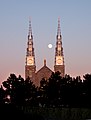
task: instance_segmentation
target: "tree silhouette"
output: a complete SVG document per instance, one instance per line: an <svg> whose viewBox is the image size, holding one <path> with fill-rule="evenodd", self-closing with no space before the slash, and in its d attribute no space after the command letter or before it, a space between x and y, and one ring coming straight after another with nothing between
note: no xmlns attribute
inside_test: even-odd
<svg viewBox="0 0 91 120"><path fill-rule="evenodd" d="M3 86L4 86L7 98L9 102L9 103L14 104L23 104L24 102L24 93L23 95L24 91L24 79L19 75L17 78L15 74L10 74L10 76L7 80L3 82Z"/></svg>
<svg viewBox="0 0 91 120"><path fill-rule="evenodd" d="M3 82L3 86L4 86L7 98L9 102L9 103L17 105L23 105L28 104L35 105L33 104L36 98L36 92L37 90L35 86L31 80L29 79L31 78L28 78L25 80L19 75L17 78L15 74L10 74L10 77L7 79L8 80Z"/></svg>
<svg viewBox="0 0 91 120"><path fill-rule="evenodd" d="M83 75L84 80L83 78L83 93L84 103L86 106L87 107L91 107L91 74L87 74Z"/></svg>
<svg viewBox="0 0 91 120"><path fill-rule="evenodd" d="M40 85L38 89L38 96L39 106L42 106L43 107L47 105L47 101L48 99L47 94L48 80L47 81L44 77L40 82Z"/></svg>
<svg viewBox="0 0 91 120"><path fill-rule="evenodd" d="M29 76L25 81L25 97L26 105L34 106L38 106L37 97L37 89L33 83L30 79Z"/></svg>
<svg viewBox="0 0 91 120"><path fill-rule="evenodd" d="M5 92L1 84L0 91L0 105L6 104L5 103Z"/></svg>
<svg viewBox="0 0 91 120"><path fill-rule="evenodd" d="M60 102L60 98L61 100L60 95L60 84L62 77L61 79L60 72L56 72L56 73L53 72L48 81L48 83L46 91L48 99L48 105L52 107L59 106Z"/></svg>
<svg viewBox="0 0 91 120"><path fill-rule="evenodd" d="M0 105L3 104L11 104L21 106L19 105L28 106L26 105L33 107L70 107L91 107L91 74L85 74L83 77L83 83L80 76L78 76L75 78L69 77L71 76L66 74L64 77L61 77L60 73L58 72L53 72L49 79L47 81L44 77L40 82L40 86L38 87L35 86L33 82L34 81L31 81L29 77L25 80L19 75L18 77L14 74L10 74L10 75L6 81L2 82L2 84L0 88Z"/></svg>

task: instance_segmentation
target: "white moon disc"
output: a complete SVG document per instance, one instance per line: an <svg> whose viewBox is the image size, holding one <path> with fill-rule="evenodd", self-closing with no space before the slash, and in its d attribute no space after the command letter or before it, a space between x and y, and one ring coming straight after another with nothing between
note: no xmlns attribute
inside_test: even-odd
<svg viewBox="0 0 91 120"><path fill-rule="evenodd" d="M48 44L48 48L52 48L52 44Z"/></svg>

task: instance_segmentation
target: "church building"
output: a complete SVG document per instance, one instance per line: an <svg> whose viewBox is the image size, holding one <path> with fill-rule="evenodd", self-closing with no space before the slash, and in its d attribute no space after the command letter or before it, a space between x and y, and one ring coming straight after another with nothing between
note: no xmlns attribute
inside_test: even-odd
<svg viewBox="0 0 91 120"><path fill-rule="evenodd" d="M29 77L30 77L30 78L36 86L39 86L40 82L42 79L43 78L47 79L51 76L52 72L56 72L58 71L62 74L60 74L63 78L65 74L65 72L64 57L62 43L62 38L60 26L60 20L58 17L58 25L56 39L55 55L54 64L54 70L51 70L46 64L46 60L44 60L44 64L42 68L39 69L41 70L36 71L35 56L35 54L33 44L33 36L32 32L31 21L29 21L29 30L28 37L27 48L26 57L25 72L25 79Z"/></svg>

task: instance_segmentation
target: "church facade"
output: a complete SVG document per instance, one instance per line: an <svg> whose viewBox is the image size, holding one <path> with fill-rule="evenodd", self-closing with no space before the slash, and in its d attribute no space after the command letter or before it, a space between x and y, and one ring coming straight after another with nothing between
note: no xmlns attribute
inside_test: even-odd
<svg viewBox="0 0 91 120"><path fill-rule="evenodd" d="M33 36L32 32L31 21L29 21L29 27L28 40L27 45L26 56L25 71L25 79L29 77L30 77L30 78L36 86L39 86L40 82L42 79L43 78L47 79L51 76L52 72L56 72L58 71L62 74L60 74L63 78L65 74L65 70L64 57L62 43L62 38L60 26L60 20L58 17L58 25L56 39L55 55L54 64L54 70L51 70L46 64L46 60L44 60L44 64L42 68L39 69L41 70L36 71L35 56L35 54L33 44Z"/></svg>

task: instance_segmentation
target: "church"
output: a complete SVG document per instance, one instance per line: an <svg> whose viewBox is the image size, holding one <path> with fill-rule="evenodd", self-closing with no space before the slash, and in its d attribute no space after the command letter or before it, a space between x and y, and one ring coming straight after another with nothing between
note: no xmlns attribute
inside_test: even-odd
<svg viewBox="0 0 91 120"><path fill-rule="evenodd" d="M65 70L64 57L62 43L62 38L60 26L60 20L58 17L58 25L56 39L55 55L54 64L54 70L51 70L46 64L46 60L44 60L44 64L42 68L41 68L37 71L36 71L35 56L34 48L33 43L34 42L33 37L31 23L31 21L29 21L29 28L28 39L27 46L26 55L25 70L25 79L29 77L30 77L30 78L36 86L39 86L40 84L40 80L41 82L42 78L45 78L46 80L51 76L52 72L56 72L58 71L62 74L60 74L63 78L65 74Z"/></svg>

